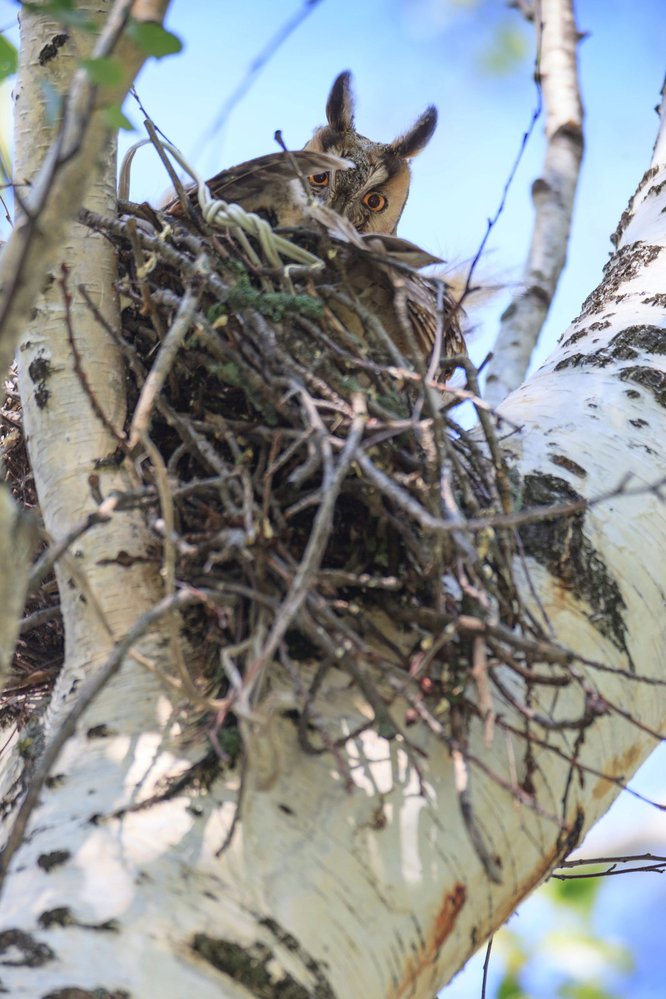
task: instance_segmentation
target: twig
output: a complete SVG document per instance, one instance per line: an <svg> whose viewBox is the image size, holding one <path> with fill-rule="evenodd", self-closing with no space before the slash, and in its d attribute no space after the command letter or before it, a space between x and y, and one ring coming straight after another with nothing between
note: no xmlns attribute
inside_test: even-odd
<svg viewBox="0 0 666 999"><path fill-rule="evenodd" d="M494 713L488 677L488 667L485 644L479 635L473 639L472 664L471 675L476 685L479 709L484 723L484 740L487 747L492 746L494 726Z"/></svg>
<svg viewBox="0 0 666 999"><path fill-rule="evenodd" d="M281 46L300 25L322 0L304 0L302 7L287 21L283 24L251 63L244 77L224 103L212 125L208 126L199 140L199 144L209 140L223 128L229 115L250 88L256 77Z"/></svg>
<svg viewBox="0 0 666 999"><path fill-rule="evenodd" d="M35 592L45 578L51 571L56 563L67 551L69 547L85 533L92 528L111 519L114 501L112 500L101 508L91 513L80 524L76 526L58 542L52 542L47 550L42 554L33 567L29 577L28 586L28 592Z"/></svg>
<svg viewBox="0 0 666 999"><path fill-rule="evenodd" d="M192 326L193 317L200 298L200 292L186 288L173 322L160 346L157 356L143 386L132 420L128 442L130 449L135 447L139 439L148 433L152 410L156 400L173 365L175 358Z"/></svg>
<svg viewBox="0 0 666 999"><path fill-rule="evenodd" d="M126 450L127 446L124 433L116 429L104 412L84 370L81 355L76 344L71 315L71 306L72 298L67 282L70 269L64 261L61 265L61 276L59 284L62 291L65 323L69 343L72 352L74 371L96 417L123 450Z"/></svg>
<svg viewBox="0 0 666 999"><path fill-rule="evenodd" d="M492 854L487 846L479 828L475 817L470 794L470 781L465 748L467 729L462 716L461 707L452 704L450 709L451 723L451 736L450 749L454 772L455 784L462 816L468 835L476 853L489 879L496 884L502 883L502 867L500 857Z"/></svg>
<svg viewBox="0 0 666 999"><path fill-rule="evenodd" d="M467 750L465 754L465 764L472 763L488 776L491 781L511 795L512 799L530 808L536 814L556 824L558 828L562 828L562 822L558 817L540 806L533 795L526 792L520 785L506 780L496 773L480 758ZM423 720L433 733L440 737L445 744L451 748L452 744L452 739L443 725L428 709L421 699L415 697L407 690L400 690L401 694L406 698L419 717Z"/></svg>
<svg viewBox="0 0 666 999"><path fill-rule="evenodd" d="M47 607L32 613L22 619L20 625L20 634L25 634L38 627L60 616L61 612L60 604L49 607Z"/></svg>
<svg viewBox="0 0 666 999"><path fill-rule="evenodd" d="M593 858L568 859L560 863L555 871L550 876L559 880L565 880L580 877L586 878L593 877L599 877L640 872L666 873L666 857L647 853L635 855L616 856ZM586 866L591 865L611 865L608 870L578 875L559 874L556 870ZM638 864L639 862L642 866L624 867L617 870L617 864Z"/></svg>
<svg viewBox="0 0 666 999"><path fill-rule="evenodd" d="M0 857L0 891L11 859L23 841L29 819L38 803L42 789L52 767L66 742L75 734L77 723L95 698L118 670L135 643L164 615L197 602L199 598L191 591L182 592L165 598L144 614L140 618L122 640L118 642L104 664L82 686L75 703L49 742L34 771L28 791L16 814L13 826L5 847Z"/></svg>
<svg viewBox="0 0 666 999"><path fill-rule="evenodd" d="M573 207L583 152L583 111L579 93L576 52L579 39L572 0L540 0L538 6L539 18L536 24L537 46L535 78L543 94L547 143L542 175L532 186L535 215L532 237L520 290L503 313L499 332L487 373L485 397L496 406L523 381L535 345L542 329L564 266L570 234Z"/></svg>
<svg viewBox="0 0 666 999"><path fill-rule="evenodd" d="M492 231L504 210L509 191L529 141L542 110L542 97L540 88L537 80L537 101L527 128L522 137L521 144L502 191L499 204L494 215L487 220L486 230L478 249L471 263L459 304L461 307L471 291L472 285L472 278Z"/></svg>
<svg viewBox="0 0 666 999"><path fill-rule="evenodd" d="M76 72L64 104L65 112L59 131L22 205L22 222L13 229L0 258L0 283L3 293L0 309L0 370L5 371L11 362L17 342L42 287L45 273L61 249L63 232L78 210L94 172L92 166L99 158L108 141L110 133L103 112L95 111L97 88L85 67ZM104 98L107 105L120 104L132 81L147 57L145 52L123 33L133 0L116 0L92 54L93 60L113 56L124 68L120 81L105 88ZM161 23L168 5L168 0L146 0L138 13L139 18Z"/></svg>
<svg viewBox="0 0 666 999"><path fill-rule="evenodd" d="M152 464L159 496L162 515L164 519L163 570L165 596L174 598L176 594L176 561L174 541L175 525L173 502L163 460L158 450L145 432L140 432L139 438ZM193 703L202 703L202 699L185 664L182 648L178 616L173 612L166 617L166 624L169 636L171 652L179 674L184 692Z"/></svg>
<svg viewBox="0 0 666 999"><path fill-rule="evenodd" d="M481 999L486 999L487 981L492 947L494 936L490 936L486 949L483 967L481 995Z"/></svg>
<svg viewBox="0 0 666 999"><path fill-rule="evenodd" d="M163 340L164 331L158 308L150 292L149 274L151 267L151 258L145 259L144 251L138 236L136 220L132 217L127 224L127 232L135 259L137 283L142 294L143 309L149 314L158 339ZM156 260L153 255L152 260Z"/></svg>
<svg viewBox="0 0 666 999"><path fill-rule="evenodd" d="M356 396L357 409L345 447L335 468L325 438L322 442L324 459L323 497L301 562L295 575L288 594L281 607L280 612L265 642L260 655L248 669L245 680L245 689L250 689L254 680L263 667L275 653L289 626L306 598L311 579L318 570L333 524L333 512L342 484L351 464L355 459L367 417L361 396ZM302 392L304 404L310 407L310 415L317 420L316 412L309 402L306 394Z"/></svg>
<svg viewBox="0 0 666 999"><path fill-rule="evenodd" d="M178 175L174 169L161 141L157 133L157 130L149 117L144 120L144 126L157 153L169 177L183 209L188 216L191 212L191 204L184 187Z"/></svg>

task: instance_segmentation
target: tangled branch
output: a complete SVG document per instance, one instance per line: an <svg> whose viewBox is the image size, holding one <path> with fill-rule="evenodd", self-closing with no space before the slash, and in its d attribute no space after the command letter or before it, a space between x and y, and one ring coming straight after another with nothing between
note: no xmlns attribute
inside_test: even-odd
<svg viewBox="0 0 666 999"><path fill-rule="evenodd" d="M539 805L532 780L535 747L558 751L574 774L584 772L577 755L585 732L601 714L621 711L601 698L571 651L553 643L546 618L525 607L512 570L521 549L521 533L537 520L582 516L577 503L520 510L498 436L496 417L479 398L475 370L465 357L448 359L467 380L462 390L438 383L420 355L397 351L387 331L395 317L369 312L347 277L362 251L321 229L284 231L279 238L326 264L322 267L277 267L259 239L161 215L146 206L123 205L120 219L83 212L82 222L112 240L120 259L123 331L110 328L90 303L94 317L116 341L126 361L130 413L119 437L118 461L131 456L141 479L131 491L104 496L102 476L90 478L100 515L80 527L100 529L116 510L135 508L144 511L166 584L165 606L183 594L190 654L184 656L176 626L164 620L178 673L167 681L210 725L211 739L224 756L220 735L261 719L265 706L278 704L297 715L300 744L307 753L331 752L348 784L344 744L364 728L402 740L419 774L419 752L410 745L409 727L420 722L447 744L455 764L458 795L468 834L489 877L499 879L501 865L488 849L473 813L473 771L485 772L512 796L564 828L564 820ZM525 749L519 778L507 780L469 747L471 725L479 724L489 744L497 724ZM362 719L331 719L321 701L325 675L332 670L345 672L369 709ZM470 401L480 417L477 433L465 431L457 409ZM548 692L573 691L565 714L548 713ZM30 608L34 628L51 627L50 606ZM569 755L549 744L554 732L575 740ZM46 554L33 576L38 586L55 558ZM76 351L77 376L85 383L85 357ZM401 311L400 281L389 308Z"/></svg>

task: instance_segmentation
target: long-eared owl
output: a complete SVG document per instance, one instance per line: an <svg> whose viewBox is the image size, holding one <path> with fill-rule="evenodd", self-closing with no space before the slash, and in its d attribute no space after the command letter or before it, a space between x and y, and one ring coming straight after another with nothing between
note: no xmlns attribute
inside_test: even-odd
<svg viewBox="0 0 666 999"><path fill-rule="evenodd" d="M430 105L409 130L389 143L375 142L358 133L355 128L353 95L351 87L351 74L346 70L338 76L331 89L326 106L327 125L317 128L312 138L303 148L308 151L332 154L353 161L354 169L323 171L309 176L308 180L314 194L321 202L349 219L359 232L395 233L409 193L410 179L409 161L422 151L432 136L437 123L437 110Z"/></svg>

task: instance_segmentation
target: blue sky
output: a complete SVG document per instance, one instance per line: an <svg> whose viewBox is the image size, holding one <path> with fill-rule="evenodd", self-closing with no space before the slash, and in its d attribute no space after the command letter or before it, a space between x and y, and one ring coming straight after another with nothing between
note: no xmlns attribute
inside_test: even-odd
<svg viewBox="0 0 666 999"><path fill-rule="evenodd" d="M359 130L375 139L388 140L400 133L432 102L439 107L440 121L434 140L415 163L412 190L400 232L456 265L473 256L496 205L536 102L529 57L504 74L487 70L502 30L517 31L529 49L532 30L498 0L322 0L261 71L245 97L231 113L223 129L211 135L211 125L255 58L279 28L302 7L302 0L173 0L167 24L186 44L183 54L148 65L137 82L142 102L157 124L203 174L276 149L272 134L280 127L288 144L298 149L324 117L325 97L334 78L344 68L354 72ZM611 248L609 236L648 163L656 128L655 108L663 80L666 31L663 0L577 0L578 28L589 33L579 49L586 145L568 264L537 353L545 357L600 277ZM538 175L543 153L542 123L538 123L510 192L505 212L491 238L482 274L507 285L519 281L532 221L530 185ZM133 173L133 198L156 200L169 184L153 152L141 151ZM649 826L655 812L621 800L594 836L607 838ZM470 345L478 362L489 348L509 291L500 294L476 319L482 326ZM666 968L662 947L631 984L632 999L657 996ZM617 922L608 932L624 932L621 910L642 906L641 874L614 882ZM644 768L639 781L646 793L666 798L665 753L661 750ZM481 994L478 962L444 994L451 999L467 999ZM17 4L0 0L0 28L13 23ZM664 825L649 831L654 846L666 843ZM140 127L142 114L130 99L125 112ZM124 149L138 136L123 136ZM535 991L532 999L551 999Z"/></svg>
<svg viewBox="0 0 666 999"><path fill-rule="evenodd" d="M281 127L287 143L298 149L323 119L326 94L338 71L349 67L355 75L358 128L374 138L388 140L403 131L430 102L438 105L441 120L432 143L414 164L414 182L400 232L456 265L473 256L498 200L535 102L529 57L504 76L483 69L503 28L520 32L529 48L532 29L498 0L321 0L293 35L276 52L221 129L211 136L211 124L247 69L278 29L303 7L303 0L173 0L167 23L186 43L182 55L147 65L137 84L142 101L159 126L204 174L275 149L274 130ZM577 0L578 24L589 35L580 47L582 89L586 111L586 147L569 260L538 354L544 357L598 278L610 248L609 235L646 165L655 130L654 109L663 77L666 29L662 0ZM519 282L532 219L530 184L538 174L543 152L542 125L539 121L511 191L504 214L490 240L482 272L492 282ZM155 199L169 185L153 152L140 152L133 173L133 197ZM489 350L498 317L507 300L507 290L482 317L486 331L471 342L477 361ZM0 25L12 24L17 4L0 0ZM141 112L130 99L125 107L131 120L140 128ZM124 136L125 148L136 136Z"/></svg>
<svg viewBox="0 0 666 999"><path fill-rule="evenodd" d="M289 145L299 148L323 119L326 94L338 71L349 67L355 75L358 128L374 138L389 139L403 131L430 102L438 105L441 123L431 144L414 165L414 183L400 232L456 265L472 257L496 205L535 102L531 61L527 58L511 73L502 76L483 69L503 27L518 30L530 46L532 30L499 0L451 3L444 0L322 0L266 66L220 132L202 142L219 111L265 43L302 6L301 0L218 3L219 17L211 16L217 5L201 0L175 0L168 23L187 43L184 55L147 67L138 84L148 113L205 174L275 148L274 129L281 128ZM661 0L578 0L578 27L589 34L580 49L581 80L586 112L586 149L569 262L539 353L544 356L597 280L610 248L609 235L645 167L655 132L654 108L663 78L666 28ZM543 153L542 126L539 122L509 197L506 211L493 235L483 270L490 281L519 281L531 223L530 184L538 172ZM154 197L164 184L152 153L143 153L136 174L135 197ZM487 319L491 335L507 297L500 296ZM482 357L493 336L480 336L472 346ZM141 117L130 101L127 114L139 125Z"/></svg>

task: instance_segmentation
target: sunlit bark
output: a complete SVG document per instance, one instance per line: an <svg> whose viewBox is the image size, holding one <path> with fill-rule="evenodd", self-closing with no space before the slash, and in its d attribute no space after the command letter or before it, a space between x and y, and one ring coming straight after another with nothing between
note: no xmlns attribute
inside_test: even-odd
<svg viewBox="0 0 666 999"><path fill-rule="evenodd" d="M492 881L460 813L459 784L447 746L431 727L411 726L412 749L367 730L345 746L353 788L349 792L332 755L304 755L290 714L292 682L275 667L272 692L257 715L242 721L247 754L244 772L229 771L215 758L205 794L187 783L177 794L154 797L209 749L207 732L180 729L176 710L151 672L128 656L121 670L95 698L55 763L6 878L0 921L0 983L10 996L32 998L67 989L153 999L294 996L430 999L607 808L619 788L612 779L629 777L655 744L649 731L662 725L664 696L648 679L659 678L666 626L661 612L666 581L666 523L659 495L646 489L665 466L663 257L666 240L666 150L662 132L652 164L630 206L604 281L544 367L504 403L500 413L517 430L506 440L507 455L524 493L554 499L599 496L632 475L622 494L591 509L577 529L535 537L516 572L525 602L550 620L554 642L619 672L577 667L588 678L572 691L531 697L532 729L550 748L534 747L536 767L530 776L538 808L517 801L512 789L525 777L521 741L498 728L489 746L479 723L470 734L470 797L477 836L497 869ZM44 338L46 315L28 336L23 387L35 471L46 521L54 534L90 510L86 482L94 460L116 447L113 439L90 409L90 396L72 374L71 346L61 312ZM45 734L51 735L81 676L89 676L159 594L152 574L136 566L128 572L114 562L121 550L143 551L143 524L118 518L109 526L85 537L59 575L68 631L68 657ZM75 336L86 339L85 367L95 396L115 427L123 416L119 369L112 346L94 323L84 334L75 319ZM369 710L345 674L329 671L319 698L341 730L354 728ZM105 309L112 264L97 263L83 278L73 236L67 251L73 292L82 279L97 286ZM577 758L588 774L570 768L578 731L545 727L539 717L558 723L589 710L591 720ZM47 405L40 407L30 366L48 351ZM164 666L166 641L157 630L146 651ZM515 685L516 712L502 720L520 727L525 690ZM15 757L5 756L4 785L14 780ZM120 472L102 472L102 492L111 490ZM641 729L613 709L615 705L641 722Z"/></svg>

